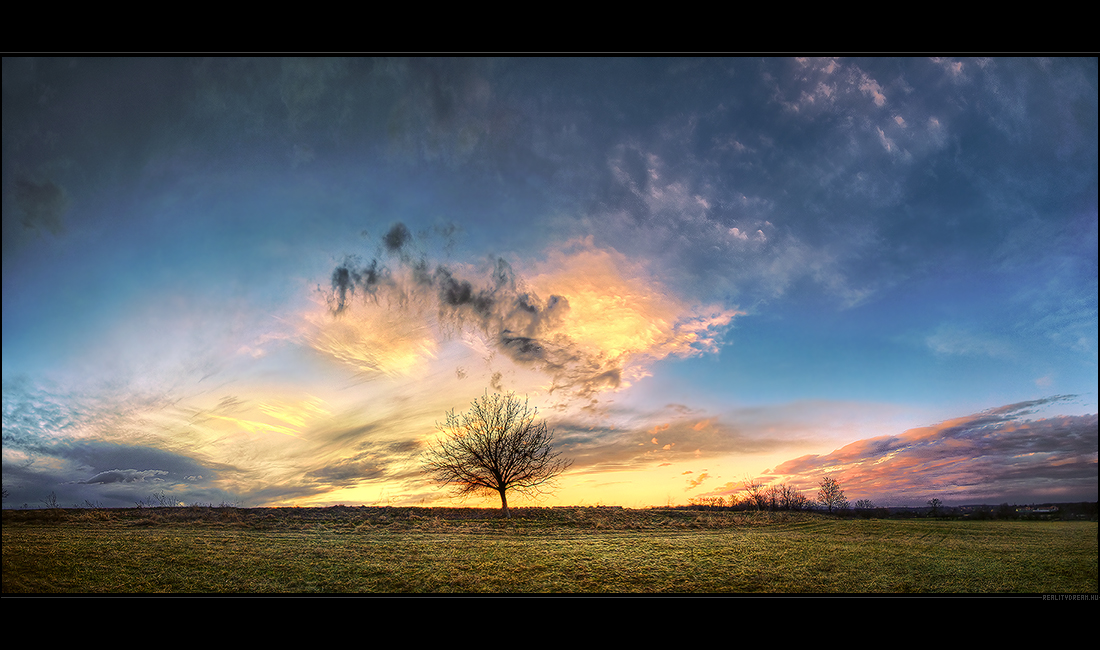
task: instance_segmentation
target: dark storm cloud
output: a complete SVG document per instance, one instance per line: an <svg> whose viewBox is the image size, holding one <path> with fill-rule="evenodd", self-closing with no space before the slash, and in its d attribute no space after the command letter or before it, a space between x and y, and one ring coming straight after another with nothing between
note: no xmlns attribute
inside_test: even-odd
<svg viewBox="0 0 1100 650"><path fill-rule="evenodd" d="M397 268L410 273L413 287L400 287L394 277L394 271L376 257L364 265L357 256L348 256L332 271L331 290L324 296L334 316L341 313L347 308L351 298L358 292L372 301L377 301L379 288L385 286L388 300L402 302L408 300L407 291L435 291L439 303L441 316L447 321L464 321L469 318L484 322L498 312L498 295L504 297L522 307L537 321L539 309L528 303L527 296L515 297L515 278L510 266L502 259L495 260L490 275L491 287L477 289L471 281L456 276L453 270L443 265L437 265L433 271L424 257L416 258L409 254L409 245L413 234L403 222L396 222L381 239L386 252L397 255ZM561 298L554 296L555 304Z"/></svg>
<svg viewBox="0 0 1100 650"><path fill-rule="evenodd" d="M380 287L385 286L390 292L386 297L392 300L405 299L401 294L408 290L434 292L439 306L439 315L444 322L458 325L473 321L482 329L493 333L495 339L503 345L517 350L521 356L530 352L532 345L538 346L530 337L544 330L546 324L568 309L568 301L554 294L544 306L537 295L517 292L515 274L508 263L500 258L494 259L488 276L489 286L477 287L470 280L457 276L455 271L441 263L431 272L429 263L423 258L414 260L403 254L397 261L399 268L410 273L413 287L398 287L392 270L376 258L364 265L355 256L349 256L332 271L331 291L325 297L334 315L343 312L357 290L374 300ZM412 236L407 226L398 221L382 239L389 252L403 252ZM529 336L517 338L509 327L515 327Z"/></svg>
<svg viewBox="0 0 1100 650"><path fill-rule="evenodd" d="M367 297L374 296L378 285L386 280L388 276L388 269L379 265L378 260L372 260L370 264L365 266L359 266L357 258L349 257L333 270L331 281L331 294L326 297L333 314L341 314L346 308L349 300L358 289Z"/></svg>
<svg viewBox="0 0 1100 650"><path fill-rule="evenodd" d="M1009 494L1021 498L1075 500L1094 495L1097 488L1097 415L1058 416L1035 420L1024 419L1039 407L1066 400L1071 396L1058 396L1003 406L899 434L858 441L826 455L809 455L778 465L771 473L782 480L812 485L824 474L832 474L844 483L849 495L889 498L902 502L921 503L931 496L978 500L1003 498Z"/></svg>
<svg viewBox="0 0 1100 650"><path fill-rule="evenodd" d="M513 359L527 361L535 361L543 359L545 350L537 339L526 337L509 337L510 331L506 330L501 333L500 341L502 346L509 354Z"/></svg>
<svg viewBox="0 0 1100 650"><path fill-rule="evenodd" d="M453 308L454 312L458 313L467 308L482 317L488 316L492 311L494 304L493 292L488 290L475 290L471 282L466 280L456 279L450 270L441 266L436 269L435 275L432 281L438 285L440 302L447 307Z"/></svg>
<svg viewBox="0 0 1100 650"><path fill-rule="evenodd" d="M392 226L383 238L383 242L389 252L399 252L411 240L412 236L408 228L404 224L399 222Z"/></svg>
<svg viewBox="0 0 1100 650"><path fill-rule="evenodd" d="M97 472L124 466L149 468L149 471L160 471L177 482L189 476L208 475L228 467L217 467L201 464L192 458L177 452L144 445L132 445L102 442L73 442L62 455L73 458ZM129 471L148 471L146 470L125 470Z"/></svg>

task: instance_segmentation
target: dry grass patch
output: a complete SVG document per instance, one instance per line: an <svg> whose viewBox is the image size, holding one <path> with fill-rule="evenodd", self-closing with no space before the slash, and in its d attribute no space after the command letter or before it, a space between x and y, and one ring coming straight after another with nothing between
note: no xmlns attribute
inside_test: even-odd
<svg viewBox="0 0 1100 650"><path fill-rule="evenodd" d="M5 593L973 593L1095 593L1097 588L1097 526L1095 522L989 522L846 520L808 513L751 513L595 508L516 509L511 520L473 509L318 508L314 509L210 509L224 512L161 512L161 508L118 511L5 511L3 531L3 589Z"/></svg>

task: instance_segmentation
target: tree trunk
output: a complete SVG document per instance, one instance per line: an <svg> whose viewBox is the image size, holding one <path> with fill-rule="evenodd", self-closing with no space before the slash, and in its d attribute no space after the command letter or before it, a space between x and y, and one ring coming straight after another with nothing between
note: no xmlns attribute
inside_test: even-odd
<svg viewBox="0 0 1100 650"><path fill-rule="evenodd" d="M500 489L499 492L501 497L502 503L502 507L503 513L506 518L510 518L511 517L507 502L506 493L505 489Z"/></svg>

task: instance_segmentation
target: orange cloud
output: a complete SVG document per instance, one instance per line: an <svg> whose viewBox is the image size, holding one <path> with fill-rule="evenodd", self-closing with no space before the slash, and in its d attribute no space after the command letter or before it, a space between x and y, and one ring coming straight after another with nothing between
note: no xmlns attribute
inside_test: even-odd
<svg viewBox="0 0 1100 650"><path fill-rule="evenodd" d="M312 348L361 372L408 377L436 358L445 338L479 339L490 356L498 352L516 365L542 373L551 380L547 392L589 399L604 391L621 389L648 375L651 363L672 356L685 357L715 352L721 335L739 313L736 309L698 305L672 293L644 264L632 261L614 249L598 249L591 238L573 241L548 253L546 260L532 266L529 278L518 276L502 258L478 272L470 267L431 267L427 262L400 255L393 270L374 260L367 266L348 259L334 271L332 293L304 318L303 337ZM487 271L480 282L466 278Z"/></svg>
<svg viewBox="0 0 1100 650"><path fill-rule="evenodd" d="M549 338L568 343L570 348L583 352L593 368L614 373L618 379L617 388L629 386L632 382L648 375L648 363L672 356L686 357L718 351L717 338L741 312L714 306L694 305L676 296L641 265L632 262L616 250L596 248L589 239L571 241L561 250L552 252L528 285L540 294L562 296L570 308L547 334Z"/></svg>
<svg viewBox="0 0 1100 650"><path fill-rule="evenodd" d="M694 489L710 478L706 470L705 470L699 474L697 478L691 479L687 479L688 487L684 489L689 490Z"/></svg>
<svg viewBox="0 0 1100 650"><path fill-rule="evenodd" d="M563 251L554 251L542 267L544 271L531 279L531 286L542 293L561 295L569 301L570 311L555 332L569 337L580 345L610 357L640 353L658 360L671 355L687 356L717 349L713 335L716 329L727 326L739 312L712 307L706 308L690 305L674 296L644 269L613 249L597 249L589 239L570 242Z"/></svg>

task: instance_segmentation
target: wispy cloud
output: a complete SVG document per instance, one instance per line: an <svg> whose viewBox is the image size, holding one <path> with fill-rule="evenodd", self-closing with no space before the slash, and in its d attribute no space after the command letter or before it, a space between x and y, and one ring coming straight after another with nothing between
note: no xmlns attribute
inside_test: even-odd
<svg viewBox="0 0 1100 650"><path fill-rule="evenodd" d="M882 502L921 503L934 495L955 502L1010 498L1066 500L1084 499L1097 490L1097 415L1063 416L1034 420L1025 419L1036 409L1068 398L1054 397L1005 406L892 435L865 439L845 446L829 454L803 456L775 467L770 476L778 481L789 482L811 489L827 473L840 480L849 497L870 497Z"/></svg>
<svg viewBox="0 0 1100 650"><path fill-rule="evenodd" d="M988 334L978 334L961 327L946 324L940 326L931 334L926 337L925 341L929 349L939 355L984 356L999 358L1012 356L1013 352L1011 346L1004 341Z"/></svg>
<svg viewBox="0 0 1100 650"><path fill-rule="evenodd" d="M598 420L570 415L554 417L551 422L558 431L558 445L575 460L571 473L578 474L650 469L667 463L736 457L738 462L784 452L795 453L811 444L810 430L817 436L836 434L831 430L838 427L846 431L860 425L851 417L856 405L806 402L765 407L740 408L718 413L705 411L682 404L670 403L657 408L613 406Z"/></svg>

